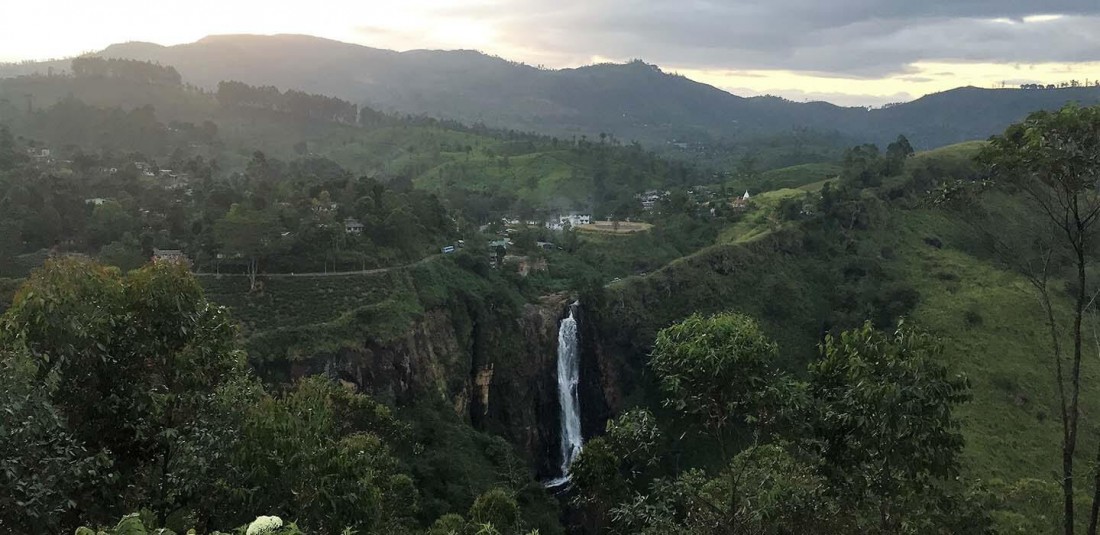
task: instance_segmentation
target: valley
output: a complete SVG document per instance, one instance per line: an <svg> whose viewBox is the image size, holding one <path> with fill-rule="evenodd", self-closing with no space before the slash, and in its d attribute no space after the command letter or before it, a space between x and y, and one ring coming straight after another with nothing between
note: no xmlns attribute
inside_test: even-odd
<svg viewBox="0 0 1100 535"><path fill-rule="evenodd" d="M639 63L548 72L469 52L391 52L287 36L212 38L179 47L116 45L102 55L160 62L119 61L110 75L30 74L47 64L19 66L25 76L0 78L0 301L6 402L29 414L23 438L52 433L67 440L0 451L10 467L38 454L59 483L26 491L64 511L41 513L49 529L114 522L126 513L164 528L239 526L258 514L290 515L311 532L471 533L490 524L497 533L664 533L670 526L773 519L788 528L810 517L820 533L1041 532L1059 528L1060 384L1051 370L1051 348L1084 348L1078 466L1088 467L1100 443L1094 433L1099 375L1088 350L1100 342L1090 324L1075 341L1068 327L1079 303L1072 257L1051 259L1042 290L980 230L1028 210L1021 190L991 188L988 137L1035 110L1100 97L1093 87L1048 91L1040 99L967 88L878 111L735 97ZM745 489L759 506L711 512L734 471L770 488ZM647 108L644 92L697 94L695 109L658 108L623 123L624 107ZM707 147L737 146L716 158L668 158L667 138L696 135ZM275 49L330 75L279 66L250 70L246 59ZM680 350L709 363L759 353L768 358L713 370L675 369ZM821 146L805 131L759 152L754 144L797 126L829 133ZM880 471L914 443L912 471L882 479ZM84 482L65 467L99 463L111 474ZM698 375L728 379L710 399L706 380L684 389ZM976 99L989 103L981 121L960 111ZM524 105L485 91L485 84L511 88ZM116 417L130 426L115 434L96 433ZM1071 500L1087 502L1086 467ZM0 516L33 531L37 516ZM856 423L831 421L838 407L852 409ZM530 116L516 111L537 97L545 108ZM39 373L67 386L35 390ZM364 63L376 69L374 76L349 74ZM583 96L565 110L560 95ZM857 443L851 452L829 441Z"/></svg>

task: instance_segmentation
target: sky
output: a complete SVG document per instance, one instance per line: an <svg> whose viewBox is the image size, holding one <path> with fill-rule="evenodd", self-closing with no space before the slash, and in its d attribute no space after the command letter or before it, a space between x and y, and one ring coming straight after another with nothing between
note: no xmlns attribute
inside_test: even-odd
<svg viewBox="0 0 1100 535"><path fill-rule="evenodd" d="M69 57L120 42L145 41L168 45L192 42L208 35L234 33L299 33L388 49L474 49L517 61L554 68L639 59L740 95L774 94L798 101L824 100L843 105L881 105L965 85L990 87L1100 79L1100 0L398 0L98 0L37 0L11 3L0 10L0 62Z"/></svg>

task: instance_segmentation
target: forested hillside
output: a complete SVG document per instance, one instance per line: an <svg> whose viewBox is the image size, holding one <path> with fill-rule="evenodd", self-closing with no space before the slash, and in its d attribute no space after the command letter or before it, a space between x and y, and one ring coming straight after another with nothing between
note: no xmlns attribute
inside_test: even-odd
<svg viewBox="0 0 1100 535"><path fill-rule="evenodd" d="M279 533L683 533L1037 533L1057 530L1073 504L1078 527L1088 524L1097 451L1093 313L1095 194L1098 110L1073 108L1033 117L998 138L919 152L897 131L882 145L854 144L833 160L769 170L749 156L727 174L704 173L611 135L551 137L383 113L341 97L227 80L210 90L189 86L186 71L142 62L82 60L73 74L0 80L0 404L0 529L18 533L70 532L83 525L118 534L154 529L255 532L278 516ZM568 450L564 392L575 396L583 447ZM575 349L577 380L563 389L562 351ZM1064 227L1043 211L1062 205Z"/></svg>
<svg viewBox="0 0 1100 535"><path fill-rule="evenodd" d="M844 146L864 142L885 143L903 133L919 148L926 149L993 135L1036 109L1055 109L1070 101L1092 104L1100 100L1100 89L1093 87L991 90L968 87L929 96L885 109L844 108L825 103L799 103L773 97L742 98L639 61L557 70L540 69L471 51L410 51L401 53L305 36L226 35L208 37L194 43L168 47L144 43L116 44L100 52L99 56L137 59L175 66L187 82L213 90L221 80L236 79L255 85L270 85L331 95L386 111L423 115L559 136L594 136L603 131L626 141L639 140L651 148L668 148L670 153L715 162L730 162L729 153L765 156L773 167L820 161L820 155L835 156ZM0 75L68 70L67 62L0 68ZM794 135L803 138L772 157L760 149L759 142ZM798 160L789 159L791 151L803 153ZM264 61L279 56L280 62Z"/></svg>
<svg viewBox="0 0 1100 535"><path fill-rule="evenodd" d="M243 171L257 150L275 159L326 158L357 174L370 176L380 181L422 185L445 198L456 197L473 219L483 222L506 213L532 213L535 207L547 210L592 210L602 215L616 210L641 190L718 181L683 164L666 162L639 146L608 136L553 138L424 119L390 116L338 99L295 91L226 82L210 93L178 83L157 83L110 75L31 77L0 80L0 116L16 133L69 156L75 148L135 152L162 163L164 168L178 168L189 158L199 157L227 171Z"/></svg>

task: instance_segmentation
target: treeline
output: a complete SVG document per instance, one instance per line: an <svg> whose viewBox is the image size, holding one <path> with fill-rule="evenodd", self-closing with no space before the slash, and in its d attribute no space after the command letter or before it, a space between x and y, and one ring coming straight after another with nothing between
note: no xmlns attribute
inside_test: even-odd
<svg viewBox="0 0 1100 535"><path fill-rule="evenodd" d="M960 476L963 440L954 410L970 397L967 379L951 374L940 362L943 346L933 338L902 324L893 332L876 331L870 324L823 338L819 357L806 370L792 373L781 367L781 351L753 318L736 312L709 316L693 315L657 333L649 363L669 411L659 418L646 409L631 410L608 422L605 434L588 442L572 465L574 503L581 509L588 533L630 533L687 535L781 533L859 534L991 533L990 509L997 507L997 497L988 495ZM682 469L677 458L676 420L714 443L715 467Z"/></svg>
<svg viewBox="0 0 1100 535"><path fill-rule="evenodd" d="M1080 81L1075 79L1068 82L1061 82L1057 84L1050 84L1034 83L1020 84L1020 89L1029 90L1050 89L1067 88L1090 87L1100 87L1100 80L1090 81L1086 79L1083 83Z"/></svg>
<svg viewBox="0 0 1100 535"><path fill-rule="evenodd" d="M122 79L135 82L179 85L183 82L180 75L174 67L161 65L154 63L136 60L112 58L104 58L96 56L82 56L72 59L71 66L73 75L77 77L106 77Z"/></svg>
<svg viewBox="0 0 1100 535"><path fill-rule="evenodd" d="M219 103L224 106L262 109L286 113L304 118L352 124L358 123L359 110L358 105L333 97L311 94L295 90L288 90L281 92L275 86L252 86L238 81L223 81L218 84L216 96Z"/></svg>
<svg viewBox="0 0 1100 535"><path fill-rule="evenodd" d="M26 124L28 133L38 139L49 140L53 147L79 147L85 150L130 150L151 154L170 153L177 148L211 144L217 140L217 126L209 120L200 125L183 122L164 124L159 120L153 107L148 105L128 109L91 106L74 98L66 98L43 110L36 110Z"/></svg>

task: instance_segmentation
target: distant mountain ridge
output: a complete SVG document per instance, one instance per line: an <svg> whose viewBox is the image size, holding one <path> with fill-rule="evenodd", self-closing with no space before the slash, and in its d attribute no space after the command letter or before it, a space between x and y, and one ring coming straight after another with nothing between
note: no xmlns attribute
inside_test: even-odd
<svg viewBox="0 0 1100 535"><path fill-rule="evenodd" d="M206 37L194 43L170 46L136 42L111 45L98 55L158 62L176 67L187 82L212 89L221 79L299 89L355 101L384 111L426 115L555 135L595 135L604 131L624 140L637 140L653 145L675 142L706 145L733 144L798 130L834 133L846 143L867 142L884 143L903 133L919 148L931 148L968 140L985 138L1035 110L1056 108L1071 100L1087 105L1100 103L1100 88L1087 87L1045 90L958 88L883 109L843 107L823 102L799 103L775 97L740 97L638 61L549 71L468 50L419 50L397 52L302 35L221 35ZM66 61L0 66L0 77L68 68Z"/></svg>

